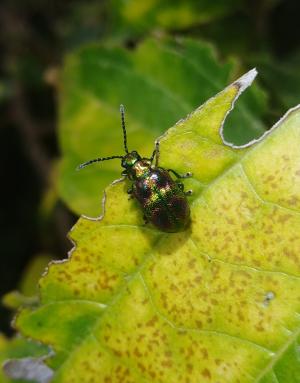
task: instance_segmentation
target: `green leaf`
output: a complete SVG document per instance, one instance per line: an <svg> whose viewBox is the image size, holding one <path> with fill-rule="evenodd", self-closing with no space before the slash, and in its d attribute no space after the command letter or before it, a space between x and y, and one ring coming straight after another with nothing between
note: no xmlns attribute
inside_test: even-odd
<svg viewBox="0 0 300 383"><path fill-rule="evenodd" d="M178 383L187 382L294 383L299 381L300 287L300 128L300 107L293 109L259 142L248 148L239 149L224 145L220 136L225 118L237 97L252 82L255 72L251 71L169 130L161 139L161 166L166 167L170 165L179 172L192 171L194 175L184 186L193 188L194 194L190 202L192 222L189 229L181 233L167 234L143 223L142 213L133 200L128 200L126 192L128 185L124 180L107 187L104 216L96 221L81 217L70 234L75 246L68 261L52 264L40 282L41 306L36 309L25 308L16 319L16 326L23 334L51 345L56 353L54 382L75 382Z"/></svg>
<svg viewBox="0 0 300 383"><path fill-rule="evenodd" d="M88 45L67 57L62 77L63 87L61 99L60 128L60 143L63 156L59 181L59 191L62 198L75 213L95 216L101 214L101 206L100 202L105 186L120 177L121 169L118 161L107 161L76 173L75 169L80 163L92 158L119 154L123 154L122 135L120 124L119 105L125 102L129 148L136 149L145 156L149 156L153 149L155 138L192 110L226 86L231 79L232 73L236 71L238 65L231 63L219 64L211 47L206 44L184 38L180 43L170 40L159 41L147 40L132 51L119 48L109 48L99 45ZM239 103L239 107L230 116L226 124L226 139L237 144L243 144L256 137L260 136L264 131L261 119L266 110L266 101L264 93L255 86L252 91L248 92Z"/></svg>
<svg viewBox="0 0 300 383"><path fill-rule="evenodd" d="M169 30L179 30L210 22L215 19L235 11L240 4L240 0L217 0L213 1L205 0L188 0L183 2L176 0L146 0L142 2L137 0L112 0L113 21L114 20L112 28L113 33L118 33L130 37L142 34L152 29L161 28Z"/></svg>
<svg viewBox="0 0 300 383"><path fill-rule="evenodd" d="M19 289L6 293L1 299L3 305L12 310L16 310L23 305L34 305L38 303L37 288L37 283L49 262L51 261L52 257L46 254L39 254L31 260L25 269L22 276L21 280L19 284Z"/></svg>
<svg viewBox="0 0 300 383"><path fill-rule="evenodd" d="M8 370L6 373L2 372L2 366L14 365L15 370L17 368L17 364L24 361L28 365L33 362L35 367L43 362L44 356L45 353L49 353L48 347L38 343L16 336L10 339L0 333L0 383L17 382L21 383L23 380L18 379L8 378ZM12 291L4 295L1 299L1 303L8 308L12 310L17 310L24 306L37 306L39 302L37 284L46 266L51 261L51 256L44 254L40 254L32 259L25 269L19 284L19 291ZM37 382L33 379L27 380L24 375L24 382ZM9 359L11 361L6 364Z"/></svg>
<svg viewBox="0 0 300 383"><path fill-rule="evenodd" d="M27 296L31 296L36 295L37 291L37 282L40 278L46 267L53 258L50 254L40 253L30 260L23 273L22 279L19 284L19 286L21 293Z"/></svg>
<svg viewBox="0 0 300 383"><path fill-rule="evenodd" d="M291 56L280 61L270 55L259 56L251 59L250 62L256 62L262 75L262 80L271 91L272 92L272 96L277 102L280 111L290 108L299 101L300 75L299 71L300 63L300 50Z"/></svg>

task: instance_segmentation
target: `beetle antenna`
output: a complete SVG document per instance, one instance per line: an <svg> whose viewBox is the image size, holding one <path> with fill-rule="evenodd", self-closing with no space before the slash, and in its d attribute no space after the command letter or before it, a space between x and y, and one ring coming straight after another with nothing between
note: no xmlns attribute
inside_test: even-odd
<svg viewBox="0 0 300 383"><path fill-rule="evenodd" d="M93 159L83 163L79 165L76 169L79 170L93 163L98 162L114 159L119 158L117 159L121 159L124 157L122 156L109 156L111 157L106 157Z"/></svg>
<svg viewBox="0 0 300 383"><path fill-rule="evenodd" d="M122 103L120 106L121 119L123 134L123 139L125 151L127 153L129 153L127 146L127 137L125 123L125 109Z"/></svg>

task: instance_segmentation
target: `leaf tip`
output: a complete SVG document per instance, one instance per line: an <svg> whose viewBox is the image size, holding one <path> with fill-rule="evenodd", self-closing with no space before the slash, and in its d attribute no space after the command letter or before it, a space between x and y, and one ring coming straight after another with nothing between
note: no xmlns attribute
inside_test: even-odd
<svg viewBox="0 0 300 383"><path fill-rule="evenodd" d="M241 92L242 92L251 85L258 73L256 69L257 68L253 68L238 79L236 80L234 84L237 85L240 91Z"/></svg>
<svg viewBox="0 0 300 383"><path fill-rule="evenodd" d="M256 139L249 142L243 145L236 145L231 142L227 141L225 137L224 136L224 130L223 132L225 121L227 116L233 109L237 100L240 96L252 83L256 77L258 73L255 67L243 75L230 85L229 84L229 88L233 86L237 88L237 91L231 102L231 107L230 107L225 115L219 131L222 141L225 146L228 146L235 149L240 149L253 145L253 143L258 141Z"/></svg>

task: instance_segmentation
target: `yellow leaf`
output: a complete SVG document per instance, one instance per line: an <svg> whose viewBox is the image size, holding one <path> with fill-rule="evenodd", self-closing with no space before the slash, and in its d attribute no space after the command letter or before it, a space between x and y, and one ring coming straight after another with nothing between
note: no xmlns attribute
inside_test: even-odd
<svg viewBox="0 0 300 383"><path fill-rule="evenodd" d="M224 120L239 95L254 80L255 70L245 75L172 128L161 139L161 167L171 167L179 172L192 171L195 176L184 185L193 188L194 194L190 202L192 219L191 226L185 232L170 234L163 233L143 223L142 212L126 194L127 182L121 181L108 187L106 193L104 217L93 220L82 216L69 235L76 244L68 260L51 265L46 276L41 279L41 307L23 310L16 320L17 327L23 334L51 345L57 354L54 382L82 382L167 383L198 382L246 383L297 382L299 377L299 349L297 345L300 329L300 135L300 112L298 107L291 111L259 142L248 148L239 149L223 144L219 131L223 129Z"/></svg>

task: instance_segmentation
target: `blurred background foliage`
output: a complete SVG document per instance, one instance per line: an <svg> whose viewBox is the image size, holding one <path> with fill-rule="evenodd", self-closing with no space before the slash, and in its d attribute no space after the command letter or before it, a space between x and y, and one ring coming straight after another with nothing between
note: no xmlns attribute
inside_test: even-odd
<svg viewBox="0 0 300 383"><path fill-rule="evenodd" d="M104 0L90 1L2 0L0 7L0 47L1 51L0 72L1 143L2 168L1 229L2 261L0 271L0 295L4 296L0 314L0 332L10 334L11 310L22 304L35 304L36 282L49 259L63 258L71 247L66 235L80 213L99 215L101 190L112 180L120 175L119 164L114 162L103 164L102 174L97 166L78 173L73 170L81 162L99 155L119 154L122 149L122 139L119 126L118 105L122 102L126 104L130 147L149 154L156 137L244 72L255 66L260 71L256 84L248 94L241 99L240 106L230 117L227 125L235 126L235 134L228 138L237 143L246 142L272 125L289 108L299 103L300 73L300 53L298 23L300 4L298 0L184 0ZM11 343L8 351L6 338L0 337L1 354L22 355L23 341L18 339Z"/></svg>

